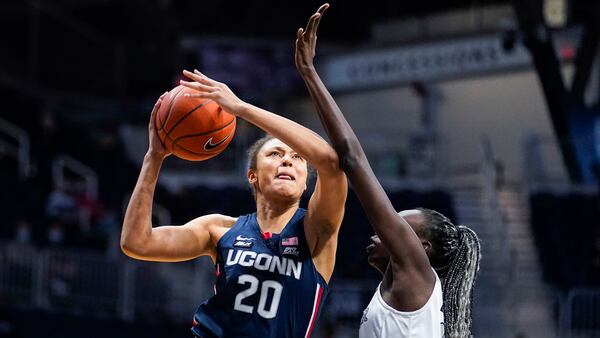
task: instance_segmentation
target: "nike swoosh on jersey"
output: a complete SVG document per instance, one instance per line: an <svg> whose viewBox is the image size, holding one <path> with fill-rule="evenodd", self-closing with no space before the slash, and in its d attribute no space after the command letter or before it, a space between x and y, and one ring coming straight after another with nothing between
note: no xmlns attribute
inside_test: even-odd
<svg viewBox="0 0 600 338"><path fill-rule="evenodd" d="M204 148L205 151L210 151L214 149L229 139L233 132L233 129L226 137L219 141L215 143L212 143L213 139L213 137L209 138L209 140L205 143Z"/></svg>
<svg viewBox="0 0 600 338"><path fill-rule="evenodd" d="M240 235L239 234L236 238L236 241L244 241L257 240L254 238L249 238L243 237Z"/></svg>

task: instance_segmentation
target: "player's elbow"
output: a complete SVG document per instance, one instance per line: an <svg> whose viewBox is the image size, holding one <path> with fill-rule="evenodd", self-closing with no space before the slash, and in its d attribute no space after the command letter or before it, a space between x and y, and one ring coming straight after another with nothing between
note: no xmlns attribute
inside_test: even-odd
<svg viewBox="0 0 600 338"><path fill-rule="evenodd" d="M313 164L318 171L336 172L340 170L339 163L339 159L338 155L334 149L330 147L330 150L322 153L319 157L316 163Z"/></svg>
<svg viewBox="0 0 600 338"><path fill-rule="evenodd" d="M123 237L121 237L120 244L121 251L127 256L131 257L136 256L135 251L136 253L136 246L130 241Z"/></svg>
<svg viewBox="0 0 600 338"><path fill-rule="evenodd" d="M357 139L345 139L334 146L338 155L339 161L339 167L347 173L352 170L361 165L361 161L365 157L359 142Z"/></svg>
<svg viewBox="0 0 600 338"><path fill-rule="evenodd" d="M135 254L134 253L132 249L132 247L128 242L121 240L120 245L121 250L126 256L131 257Z"/></svg>
<svg viewBox="0 0 600 338"><path fill-rule="evenodd" d="M135 238L129 234L122 233L120 241L120 246L121 250L126 256L134 258L143 257L145 253L144 252L144 243L138 239Z"/></svg>
<svg viewBox="0 0 600 338"><path fill-rule="evenodd" d="M120 245L121 249L122 252L127 256L131 258L144 260L149 258L150 257L147 250L146 250L144 246L125 241L121 241Z"/></svg>

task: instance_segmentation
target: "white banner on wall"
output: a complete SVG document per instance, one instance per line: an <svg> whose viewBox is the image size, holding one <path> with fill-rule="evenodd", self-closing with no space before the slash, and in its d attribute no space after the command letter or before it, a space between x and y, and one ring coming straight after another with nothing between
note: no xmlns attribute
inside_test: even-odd
<svg viewBox="0 0 600 338"><path fill-rule="evenodd" d="M324 61L319 67L322 72L325 83L333 90L346 90L393 85L422 80L432 80L455 76L460 76L524 66L529 64L531 60L529 53L522 44L516 43L510 51L503 49L501 35L490 35L490 36L398 47L333 56Z"/></svg>

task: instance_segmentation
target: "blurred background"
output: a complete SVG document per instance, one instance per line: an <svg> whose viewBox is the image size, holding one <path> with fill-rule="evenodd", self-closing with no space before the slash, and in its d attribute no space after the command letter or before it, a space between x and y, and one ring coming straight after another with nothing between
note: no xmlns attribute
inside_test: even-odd
<svg viewBox="0 0 600 338"><path fill-rule="evenodd" d="M334 0L320 27L316 66L358 135L377 174L398 210L421 206L436 209L479 233L482 243L481 270L474 294L473 331L476 337L600 337L600 53L600 2L596 0L454 0L445 2L376 0L367 2ZM124 257L119 248L120 223L147 147L147 121L156 97L177 84L182 70L195 68L228 85L243 99L297 121L324 135L293 61L295 32L322 3L314 1L70 0L3 0L0 4L0 241L0 337L189 337L194 309L213 292L214 270L208 257L181 263L143 263ZM163 167L153 207L155 224L181 224L202 214L217 212L234 216L254 212L254 204L245 180L245 150L262 132L240 120L236 136L226 151L210 161L193 163L170 157ZM367 264L365 249L372 231L354 195L350 193L339 242L337 265L316 337L356 337L361 315L380 279Z"/></svg>

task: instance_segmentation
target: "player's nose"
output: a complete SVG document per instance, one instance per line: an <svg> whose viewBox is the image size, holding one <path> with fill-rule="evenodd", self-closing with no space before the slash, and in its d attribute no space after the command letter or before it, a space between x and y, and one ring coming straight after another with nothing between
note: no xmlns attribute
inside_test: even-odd
<svg viewBox="0 0 600 338"><path fill-rule="evenodd" d="M293 162L292 161L290 155L286 154L285 154L282 159L282 166L287 167L291 167Z"/></svg>

